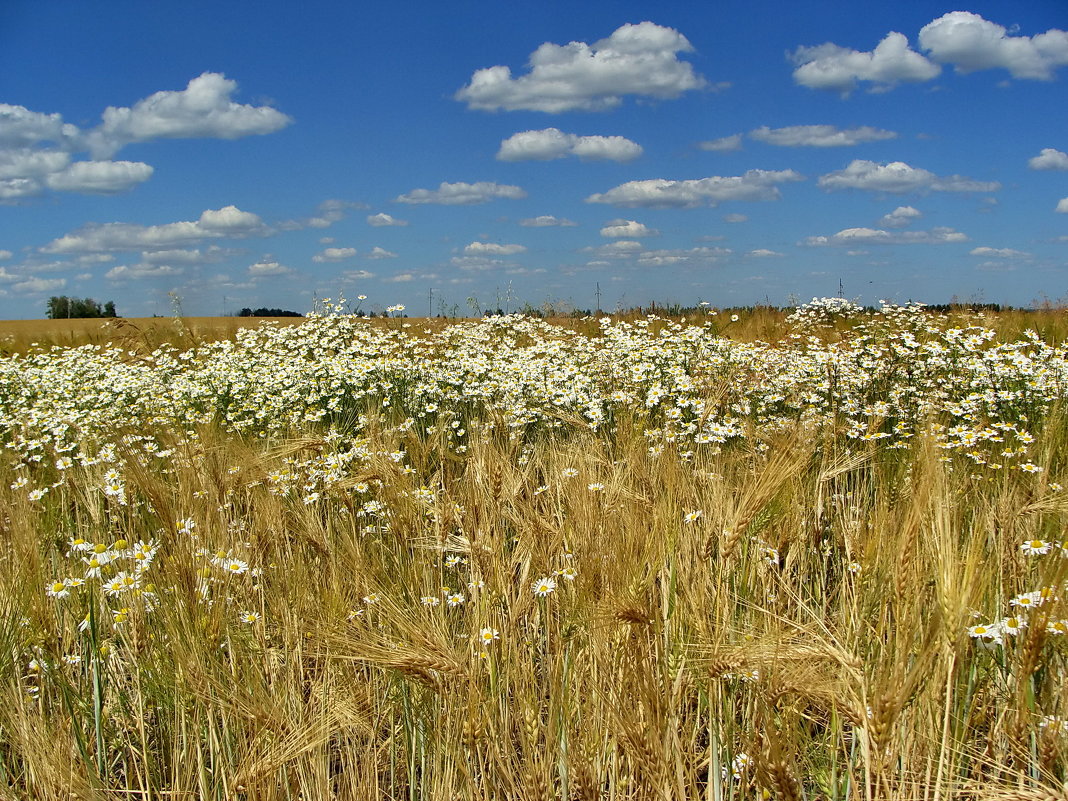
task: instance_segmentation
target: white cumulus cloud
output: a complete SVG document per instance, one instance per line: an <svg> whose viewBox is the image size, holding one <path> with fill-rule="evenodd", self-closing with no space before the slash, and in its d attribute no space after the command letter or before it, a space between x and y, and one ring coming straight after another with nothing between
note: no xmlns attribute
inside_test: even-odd
<svg viewBox="0 0 1068 801"><path fill-rule="evenodd" d="M289 116L269 106L254 106L235 103L231 98L238 84L219 73L206 72L190 81L183 91L159 91L135 103L133 107L108 107L103 114L103 123L87 134L90 150L95 158L107 158L127 144L163 138L212 138L235 139L251 135L268 134L278 130L293 122Z"/></svg>
<svg viewBox="0 0 1068 801"><path fill-rule="evenodd" d="M317 263L332 262L337 262L354 257L357 253L356 248L346 247L343 248L329 247L312 257L312 261Z"/></svg>
<svg viewBox="0 0 1068 801"><path fill-rule="evenodd" d="M57 113L49 114L32 111L22 106L0 103L0 148L17 148L35 145L42 142L50 142L60 146L73 147L82 135L76 126L63 122L61 115Z"/></svg>
<svg viewBox="0 0 1068 801"><path fill-rule="evenodd" d="M968 241L968 236L949 227L937 227L927 231L891 231L861 227L844 229L831 236L814 236L806 238L801 244L811 246L844 245L854 246L858 245L897 244L935 244L956 243Z"/></svg>
<svg viewBox="0 0 1068 801"><path fill-rule="evenodd" d="M70 155L66 152L55 150L38 150L27 147L0 149L0 179L6 180L24 178L29 179L40 178L64 169L70 164Z"/></svg>
<svg viewBox="0 0 1068 801"><path fill-rule="evenodd" d="M708 84L688 63L679 60L678 54L694 50L688 40L679 31L647 22L622 25L607 38L594 43L572 42L566 45L543 43L529 58L530 72L514 78L509 67L502 65L477 70L466 85L456 92L455 99L467 103L468 108L486 110L530 110L554 113L573 110L602 111L619 106L626 95L672 100L687 91L703 88Z"/></svg>
<svg viewBox="0 0 1068 801"><path fill-rule="evenodd" d="M472 183L458 182L454 183L442 182L437 190L415 189L408 193L398 196L394 201L409 204L471 205L485 203L499 198L512 199L520 199L526 197L526 192L518 186L497 184L493 182L480 182Z"/></svg>
<svg viewBox="0 0 1068 801"><path fill-rule="evenodd" d="M879 219L879 224L888 227L897 228L904 227L910 224L914 221L922 217L922 212L911 206L899 206Z"/></svg>
<svg viewBox="0 0 1068 801"><path fill-rule="evenodd" d="M1008 248L995 248L983 246L974 248L970 251L970 255L978 256L988 258L1017 259L1030 257L1029 253Z"/></svg>
<svg viewBox="0 0 1068 801"><path fill-rule="evenodd" d="M149 179L155 170L150 165L140 162L118 161L76 161L61 171L50 174L44 180L50 189L91 194L116 194L127 190Z"/></svg>
<svg viewBox="0 0 1068 801"><path fill-rule="evenodd" d="M828 190L857 189L898 194L928 191L955 192L988 192L1000 189L1000 184L996 182L982 182L956 175L940 177L925 169L912 167L904 162L894 162L883 164L865 160L854 160L844 169L821 176L818 181L819 187Z"/></svg>
<svg viewBox="0 0 1068 801"><path fill-rule="evenodd" d="M577 223L565 218L558 218L553 215L541 215L536 217L520 220L519 225L526 227L572 227L577 226Z"/></svg>
<svg viewBox="0 0 1068 801"><path fill-rule="evenodd" d="M790 147L831 147L852 146L862 143L894 139L899 135L895 132L866 126L849 129L841 129L833 125L821 124L817 125L798 125L774 129L764 126L750 132L748 137L767 144Z"/></svg>
<svg viewBox="0 0 1068 801"><path fill-rule="evenodd" d="M660 232L634 220L617 219L609 222L600 230L601 236L609 238L636 238L658 236Z"/></svg>
<svg viewBox="0 0 1068 801"><path fill-rule="evenodd" d="M113 281L132 280L166 277L181 274L183 270L170 265L162 264L157 265L141 263L133 265L118 265L105 273L106 278Z"/></svg>
<svg viewBox="0 0 1068 801"><path fill-rule="evenodd" d="M742 135L741 133L710 140L703 141L697 144L701 150L713 152L730 152L742 150Z"/></svg>
<svg viewBox="0 0 1068 801"><path fill-rule="evenodd" d="M671 266L675 265L700 266L714 264L724 256L728 255L733 251L723 248L702 246L689 249L667 249L642 251L637 257L637 263L641 266L650 267Z"/></svg>
<svg viewBox="0 0 1068 801"><path fill-rule="evenodd" d="M260 236L269 234L270 230L256 214L242 211L231 205L218 210L205 210L197 221L184 221L151 226L125 223L92 224L60 237L41 248L41 252L58 254L67 253L96 253L135 250L165 250L214 238Z"/></svg>
<svg viewBox="0 0 1068 801"><path fill-rule="evenodd" d="M1011 35L1005 27L987 20L977 14L965 11L952 11L928 24L919 32L919 44L937 61L954 65L957 72L964 73L993 68L1005 68L1014 78L1045 80L1052 79L1057 68L1068 64L1068 31L1052 29L1034 36Z"/></svg>
<svg viewBox="0 0 1068 801"><path fill-rule="evenodd" d="M1061 213L1068 213L1068 197L1060 199L1055 209L1056 212Z"/></svg>
<svg viewBox="0 0 1068 801"><path fill-rule="evenodd" d="M292 274L294 270L275 261L271 260L263 260L248 267L247 272L250 276L257 277L264 277L285 275Z"/></svg>
<svg viewBox="0 0 1068 801"><path fill-rule="evenodd" d="M941 72L941 67L910 48L906 36L897 32L891 32L871 51L858 51L831 43L810 47L800 47L791 54L790 58L796 66L793 76L796 83L810 88L835 91L847 94L856 88L858 81L870 82L880 88L889 88L901 82L920 82L933 79Z"/></svg>
<svg viewBox="0 0 1068 801"><path fill-rule="evenodd" d="M35 294L49 292L61 289L66 286L66 279L60 278L51 279L37 278L32 278L27 280L18 282L11 285L12 291L22 294Z"/></svg>
<svg viewBox="0 0 1068 801"><path fill-rule="evenodd" d="M1031 158L1028 163L1030 169L1035 170L1068 170L1068 154L1053 148L1043 148L1039 155Z"/></svg>
<svg viewBox="0 0 1068 801"><path fill-rule="evenodd" d="M503 244L479 242L475 241L465 246L464 253L470 255L493 256L505 256L518 254L527 251L526 247L520 244Z"/></svg>
<svg viewBox="0 0 1068 801"><path fill-rule="evenodd" d="M746 255L757 258L780 257L784 255L783 253L768 249L760 248L748 252Z"/></svg>
<svg viewBox="0 0 1068 801"><path fill-rule="evenodd" d="M0 202L9 202L35 196L41 193L41 185L37 180L25 178L15 178L13 179L0 179Z"/></svg>
<svg viewBox="0 0 1068 801"><path fill-rule="evenodd" d="M563 132L555 127L539 130L530 130L517 133L502 142L496 158L503 161L553 160L571 155L584 160L607 160L621 162L631 161L639 157L643 151L640 145L622 136L581 136Z"/></svg>
<svg viewBox="0 0 1068 801"><path fill-rule="evenodd" d="M378 246L374 246L371 252L367 254L367 258L372 259L384 259L397 258L398 254L395 253Z"/></svg>
<svg viewBox="0 0 1068 801"><path fill-rule="evenodd" d="M366 222L373 227L387 227L392 226L399 227L409 225L408 221L397 219L386 213L379 213L371 215L366 218Z"/></svg>
<svg viewBox="0 0 1068 801"><path fill-rule="evenodd" d="M632 181L620 185L606 192L589 196L585 201L591 203L602 203L629 207L674 208L692 208L702 206L713 206L726 201L751 201L774 200L782 196L776 184L803 180L803 176L793 170L773 171L751 170L740 176L716 176L700 179L682 180L652 179Z"/></svg>

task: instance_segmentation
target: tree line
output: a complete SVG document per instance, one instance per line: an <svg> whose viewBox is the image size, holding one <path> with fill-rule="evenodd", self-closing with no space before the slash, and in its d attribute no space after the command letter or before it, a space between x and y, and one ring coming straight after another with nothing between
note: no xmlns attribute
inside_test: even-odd
<svg viewBox="0 0 1068 801"><path fill-rule="evenodd" d="M76 298L64 296L53 296L47 302L47 315L49 319L92 318L114 318L118 316L113 302L109 300L103 305L91 298Z"/></svg>

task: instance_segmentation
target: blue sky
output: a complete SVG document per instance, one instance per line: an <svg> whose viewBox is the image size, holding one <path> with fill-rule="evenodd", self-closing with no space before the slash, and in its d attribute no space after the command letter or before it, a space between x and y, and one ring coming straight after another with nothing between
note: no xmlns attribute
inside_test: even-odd
<svg viewBox="0 0 1068 801"><path fill-rule="evenodd" d="M730 0L723 2L452 3L108 2L7 0L0 5L0 318L41 318L49 295L112 299L124 316L169 314L175 292L187 314L208 316L259 305L308 311L316 298L367 295L363 309L404 303L409 313L470 312L469 297L485 308L566 303L607 309L650 303L779 304L839 293L862 302L980 300L1018 305L1068 296L1068 5L1061 0L969 3Z"/></svg>

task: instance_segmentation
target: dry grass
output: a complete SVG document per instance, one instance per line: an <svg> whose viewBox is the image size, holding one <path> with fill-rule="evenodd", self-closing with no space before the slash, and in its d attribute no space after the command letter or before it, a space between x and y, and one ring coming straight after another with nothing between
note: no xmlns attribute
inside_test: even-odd
<svg viewBox="0 0 1068 801"><path fill-rule="evenodd" d="M367 409L364 463L316 504L272 490L272 473L297 472L335 448L314 429L286 441L254 442L204 426L193 439L165 430L145 431L176 452L171 473L128 461L128 506L111 505L95 490L102 468L79 467L40 504L0 483L0 647L14 657L0 671L0 780L12 797L43 799L613 799L1064 799L1066 728L1041 722L1066 717L1064 638L1046 634L1045 622L1068 617L1058 589L1020 637L989 651L966 634L974 609L990 615L1020 591L1063 586L1068 559L1025 559L1021 541L1059 538L1068 522L1068 502L1017 471L979 480L950 466L922 432L906 450L859 446L797 426L762 449L740 447L703 450L690 461L650 453L638 420L620 422L612 432L546 432L529 456L486 420L468 419L470 451L456 459L444 429L421 436L381 409ZM106 544L161 540L150 578L160 605L152 612L135 602L121 621L101 616L116 605L92 595L58 606L41 589L80 562L66 556L70 537ZM16 337L106 337L117 331L83 326L11 327ZM1046 423L1033 450L1053 456L1065 447L1064 422L1055 414ZM215 552L239 555L263 574L223 575L209 563ZM241 320L185 321L197 336L217 336ZM185 336L161 322L136 326L148 338ZM387 521L359 511L371 495L391 510ZM531 583L555 576L556 590L539 598ZM407 451L412 475L388 454Z"/></svg>

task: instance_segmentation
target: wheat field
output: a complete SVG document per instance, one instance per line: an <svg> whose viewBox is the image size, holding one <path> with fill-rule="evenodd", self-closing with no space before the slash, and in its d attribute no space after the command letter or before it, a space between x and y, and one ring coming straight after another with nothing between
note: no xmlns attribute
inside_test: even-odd
<svg viewBox="0 0 1068 801"><path fill-rule="evenodd" d="M0 360L0 423L4 434L0 560L0 783L9 797L43 799L853 799L1063 799L1068 722L1064 659L1068 653L1066 456L1068 368L1061 315L943 316L913 305L868 312L825 298L773 319L702 309L699 317L583 320L567 327L516 315L444 324L392 319L370 322L331 306L294 325L267 324L214 337L183 328L161 335L130 328L77 344L14 345Z"/></svg>

